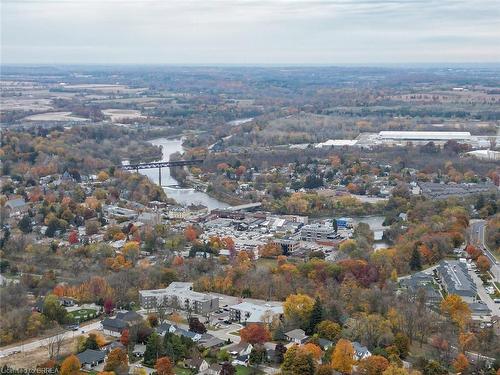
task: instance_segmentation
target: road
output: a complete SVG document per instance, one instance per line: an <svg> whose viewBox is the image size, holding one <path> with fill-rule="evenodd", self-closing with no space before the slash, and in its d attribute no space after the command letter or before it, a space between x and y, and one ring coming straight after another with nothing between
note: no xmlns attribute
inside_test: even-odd
<svg viewBox="0 0 500 375"><path fill-rule="evenodd" d="M485 303L492 312L491 316L500 316L500 304L494 302L491 297L486 291L482 281L479 277L472 269L468 271L472 278L475 284L477 289L477 293L482 301Z"/></svg>
<svg viewBox="0 0 500 375"><path fill-rule="evenodd" d="M57 335L45 338L27 342L10 347L0 350L0 359L14 353L19 352L27 352L31 351L48 344L50 340L62 335L64 339L69 339L100 328L101 326L100 322L95 322L87 325L81 326L78 331L68 331L70 330L63 331Z"/></svg>
<svg viewBox="0 0 500 375"><path fill-rule="evenodd" d="M490 260L491 266L490 271L494 278L496 282L500 282L500 263L488 248L485 240L486 224L486 220L471 220L470 227L470 236L471 242L477 245L483 252L486 257Z"/></svg>

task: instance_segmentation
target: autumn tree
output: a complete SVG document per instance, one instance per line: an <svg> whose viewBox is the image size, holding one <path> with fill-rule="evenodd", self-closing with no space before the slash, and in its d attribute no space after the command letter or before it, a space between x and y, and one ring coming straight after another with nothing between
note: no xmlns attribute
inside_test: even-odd
<svg viewBox="0 0 500 375"><path fill-rule="evenodd" d="M334 350L332 355L331 362L332 366L335 370L344 374L350 374L352 370L354 363L354 354L355 354L353 346L351 342L345 339L340 339L337 343Z"/></svg>
<svg viewBox="0 0 500 375"><path fill-rule="evenodd" d="M155 365L156 373L159 375L173 375L174 373L173 369L173 365L171 361L168 357L162 357L157 360Z"/></svg>
<svg viewBox="0 0 500 375"><path fill-rule="evenodd" d="M240 330L240 336L242 341L255 345L256 344L262 344L266 342L271 340L271 336L269 330L264 325L258 324L250 324Z"/></svg>
<svg viewBox="0 0 500 375"><path fill-rule="evenodd" d="M455 359L452 363L453 367L457 373L461 373L465 372L468 368L469 366L469 362L466 356L462 353L460 353Z"/></svg>
<svg viewBox="0 0 500 375"><path fill-rule="evenodd" d="M440 308L442 313L447 316L456 324L462 329L467 325L471 318L471 312L469 307L466 302L463 301L460 296L454 294L450 294L443 299L441 303Z"/></svg>
<svg viewBox="0 0 500 375"><path fill-rule="evenodd" d="M385 370L389 367L389 361L385 358L381 356L377 355L372 355L361 360L358 365L358 370L361 374L368 375L382 375Z"/></svg>
<svg viewBox="0 0 500 375"><path fill-rule="evenodd" d="M79 375L80 373L81 364L77 357L74 355L70 355L62 362L60 370L61 375Z"/></svg>
<svg viewBox="0 0 500 375"><path fill-rule="evenodd" d="M113 371L117 375L123 375L128 374L129 367L128 364L128 357L125 351L119 348L114 348L109 354L106 360L104 368L105 371Z"/></svg>
<svg viewBox="0 0 500 375"><path fill-rule="evenodd" d="M192 242L196 239L198 235L196 229L191 225L190 225L185 229L184 234L184 235L187 241Z"/></svg>
<svg viewBox="0 0 500 375"><path fill-rule="evenodd" d="M202 334L206 333L207 330L203 323L201 323L199 319L196 317L191 317L189 320L189 330L193 332Z"/></svg>
<svg viewBox="0 0 500 375"><path fill-rule="evenodd" d="M128 347L130 340L129 334L129 330L128 329L124 329L121 334L120 339L121 344L125 346L126 347Z"/></svg>
<svg viewBox="0 0 500 375"><path fill-rule="evenodd" d="M280 255L282 255L282 251L281 246L275 243L271 242L269 242L259 248L259 255L262 257L267 258L271 258L276 257Z"/></svg>
<svg viewBox="0 0 500 375"><path fill-rule="evenodd" d="M303 294L292 294L287 297L283 305L285 317L289 320L299 322L305 324L309 319L314 306L314 300L307 295Z"/></svg>
<svg viewBox="0 0 500 375"><path fill-rule="evenodd" d="M392 364L388 366L388 368L381 374L384 375L409 375L409 373L406 369L396 366L398 365Z"/></svg>
<svg viewBox="0 0 500 375"><path fill-rule="evenodd" d="M319 337L335 342L336 340L339 336L342 330L341 326L337 323L330 320L323 320L323 321L319 323L316 327L316 332L318 333Z"/></svg>
<svg viewBox="0 0 500 375"><path fill-rule="evenodd" d="M311 354L307 353L303 350L297 345L294 345L288 349L285 354L283 363L281 367L281 373L284 375L313 375L315 370L314 361Z"/></svg>
<svg viewBox="0 0 500 375"><path fill-rule="evenodd" d="M490 269L491 265L489 260L486 256L482 255L481 255L477 258L476 262L477 266L480 271L484 273L488 271Z"/></svg>
<svg viewBox="0 0 500 375"><path fill-rule="evenodd" d="M305 344L301 347L301 349L311 356L315 361L319 361L321 358L323 353L321 349L318 345L315 344L310 342Z"/></svg>

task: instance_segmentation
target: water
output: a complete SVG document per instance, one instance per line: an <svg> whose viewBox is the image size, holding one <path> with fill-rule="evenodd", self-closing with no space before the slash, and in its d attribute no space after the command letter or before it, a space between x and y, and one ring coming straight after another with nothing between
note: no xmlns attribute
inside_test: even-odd
<svg viewBox="0 0 500 375"><path fill-rule="evenodd" d="M192 204L201 204L211 209L228 207L229 205L209 196L208 194L189 188L164 187L164 190L169 198L173 199L177 202L182 205L188 206ZM153 145L162 146L162 159L157 161L170 161L170 155L178 152L183 153L182 140L180 139L172 139L161 138L150 141ZM171 176L169 168L162 168L162 185L176 185L179 183ZM158 168L154 169L148 169L140 170L140 173L149 177L154 182L159 183Z"/></svg>
<svg viewBox="0 0 500 375"><path fill-rule="evenodd" d="M367 216L365 217L353 217L352 219L354 224L356 225L362 222L368 224L370 228L374 233L374 238L375 242L373 246L375 250L390 247L386 242L382 240L384 230L388 228L387 226L383 226L383 223L386 217L382 216Z"/></svg>

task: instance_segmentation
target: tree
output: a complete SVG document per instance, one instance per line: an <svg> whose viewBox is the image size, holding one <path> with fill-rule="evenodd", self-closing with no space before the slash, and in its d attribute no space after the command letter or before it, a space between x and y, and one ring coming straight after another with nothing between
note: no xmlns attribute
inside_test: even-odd
<svg viewBox="0 0 500 375"><path fill-rule="evenodd" d="M408 371L403 368L396 366L398 365L392 364L381 374L384 375L408 375L409 373Z"/></svg>
<svg viewBox="0 0 500 375"><path fill-rule="evenodd" d="M490 262L486 256L482 255L481 255L477 258L476 262L477 266L480 271L484 273L488 271L489 270L491 266Z"/></svg>
<svg viewBox="0 0 500 375"><path fill-rule="evenodd" d="M234 366L229 362L224 362L222 365L222 367L219 375L234 375L236 374L236 370Z"/></svg>
<svg viewBox="0 0 500 375"><path fill-rule="evenodd" d="M259 255L262 257L267 258L271 258L276 257L280 255L282 255L282 250L280 245L275 243L269 242L259 248Z"/></svg>
<svg viewBox="0 0 500 375"><path fill-rule="evenodd" d="M121 334L120 339L121 344L125 346L126 347L128 347L130 340L129 335L129 331L128 329L124 329Z"/></svg>
<svg viewBox="0 0 500 375"><path fill-rule="evenodd" d="M283 344L283 343L279 342L275 347L275 358L277 363L280 364L283 362L284 358L284 354L286 353L287 349Z"/></svg>
<svg viewBox="0 0 500 375"><path fill-rule="evenodd" d="M74 244L78 243L78 232L76 230L72 230L74 231L71 231L68 237L68 241L70 244Z"/></svg>
<svg viewBox="0 0 500 375"><path fill-rule="evenodd" d="M258 324L249 324L244 328L240 330L240 336L242 341L255 345L256 344L262 344L266 342L271 340L271 336L269 330L264 325Z"/></svg>
<svg viewBox="0 0 500 375"><path fill-rule="evenodd" d="M284 375L314 375L314 362L312 356L299 348L297 345L295 345L289 348L285 354L283 363L281 367L281 373Z"/></svg>
<svg viewBox="0 0 500 375"><path fill-rule="evenodd" d="M104 171L100 171L97 176L97 177L100 182L104 182L108 180L109 178L109 177L108 173Z"/></svg>
<svg viewBox="0 0 500 375"><path fill-rule="evenodd" d="M62 325L66 320L67 312L60 304L57 297L52 293L45 298L43 308L43 314L51 321L56 321Z"/></svg>
<svg viewBox="0 0 500 375"><path fill-rule="evenodd" d="M70 355L62 362L60 370L61 375L79 375L81 366L80 362L76 356L74 355Z"/></svg>
<svg viewBox="0 0 500 375"><path fill-rule="evenodd" d="M144 356L144 361L146 364L153 365L157 360L159 358L162 351L162 344L158 335L155 331L149 337L146 346L146 350Z"/></svg>
<svg viewBox="0 0 500 375"><path fill-rule="evenodd" d="M394 344L396 347L401 358L406 358L408 354L410 346L410 339L404 334L400 332L395 335L394 342Z"/></svg>
<svg viewBox="0 0 500 375"><path fill-rule="evenodd" d="M323 364L319 366L318 366L315 372L315 375L334 375L334 371L331 365L329 364Z"/></svg>
<svg viewBox="0 0 500 375"><path fill-rule="evenodd" d="M110 315L113 311L114 307L114 303L113 303L112 299L108 298L104 300L104 310L107 315Z"/></svg>
<svg viewBox="0 0 500 375"><path fill-rule="evenodd" d="M249 357L249 361L251 365L257 365L257 366L261 364L265 361L266 357L266 349L261 345L255 345L252 349Z"/></svg>
<svg viewBox="0 0 500 375"><path fill-rule="evenodd" d="M331 362L333 368L337 371L346 374L350 374L354 363L354 354L355 354L353 346L351 342L345 339L340 339L337 343L333 352Z"/></svg>
<svg viewBox="0 0 500 375"><path fill-rule="evenodd" d="M194 317L191 317L189 320L189 329L190 331L202 334L206 333L207 331L206 327L200 322L198 318Z"/></svg>
<svg viewBox="0 0 500 375"><path fill-rule="evenodd" d="M466 302L463 301L460 296L453 294L449 294L446 298L442 300L440 307L442 313L447 316L456 324L462 329L467 325L471 318L471 312L469 307Z"/></svg>
<svg viewBox="0 0 500 375"><path fill-rule="evenodd" d="M187 241L192 242L197 238L197 232L195 228L191 225L190 225L185 229L184 234Z"/></svg>
<svg viewBox="0 0 500 375"><path fill-rule="evenodd" d="M306 332L310 335L314 333L318 324L323 320L323 307L321 301L317 296L310 315L308 326Z"/></svg>
<svg viewBox="0 0 500 375"><path fill-rule="evenodd" d="M117 375L123 375L128 374L129 367L128 364L128 357L125 351L119 348L114 348L109 354L106 360L104 368L105 371L113 371Z"/></svg>
<svg viewBox="0 0 500 375"><path fill-rule="evenodd" d="M173 369L173 365L171 361L168 357L162 357L157 360L155 365L156 373L159 375L173 375L174 373Z"/></svg>
<svg viewBox="0 0 500 375"><path fill-rule="evenodd" d="M419 250L416 248L415 248L412 253L409 263L410 269L413 270L420 270L422 266L421 263L421 258Z"/></svg>
<svg viewBox="0 0 500 375"><path fill-rule="evenodd" d="M18 227L22 232L26 234L31 232L32 230L32 220L30 216L28 215L24 215L20 221L18 223Z"/></svg>
<svg viewBox="0 0 500 375"><path fill-rule="evenodd" d="M331 341L336 341L342 330L341 326L337 323L330 320L323 320L323 321L319 323L316 327L316 331L321 338L327 339Z"/></svg>
<svg viewBox="0 0 500 375"><path fill-rule="evenodd" d="M310 317L314 304L314 300L307 295L303 294L292 294L287 297L284 303L284 312L285 316L288 320L295 321L299 321L303 323L306 323Z"/></svg>
<svg viewBox="0 0 500 375"><path fill-rule="evenodd" d="M159 322L158 316L154 314L150 314L147 316L147 320L150 326L150 327L154 328L154 327L158 326Z"/></svg>
<svg viewBox="0 0 500 375"><path fill-rule="evenodd" d="M303 345L301 349L312 357L315 361L319 361L321 358L323 353L321 349L318 345L315 344L310 342Z"/></svg>
<svg viewBox="0 0 500 375"><path fill-rule="evenodd" d="M368 375L381 375L389 366L389 361L385 358L381 356L377 355L373 355L368 357L361 360L358 365L358 369L361 374Z"/></svg>
<svg viewBox="0 0 500 375"><path fill-rule="evenodd" d="M99 350L99 346L97 341L97 337L96 334L90 332L85 342L85 349Z"/></svg>
<svg viewBox="0 0 500 375"><path fill-rule="evenodd" d="M456 372L461 373L465 372L468 368L469 366L469 362L466 356L462 353L460 353L454 360L452 365Z"/></svg>

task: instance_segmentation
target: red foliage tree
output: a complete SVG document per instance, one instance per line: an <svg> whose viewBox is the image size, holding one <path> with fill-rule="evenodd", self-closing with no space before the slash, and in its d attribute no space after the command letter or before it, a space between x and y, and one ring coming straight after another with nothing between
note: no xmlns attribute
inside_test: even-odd
<svg viewBox="0 0 500 375"><path fill-rule="evenodd" d="M242 340L248 343L253 344L262 344L270 340L271 336L268 329L264 326L259 324L250 324L244 328L240 330L240 336Z"/></svg>

